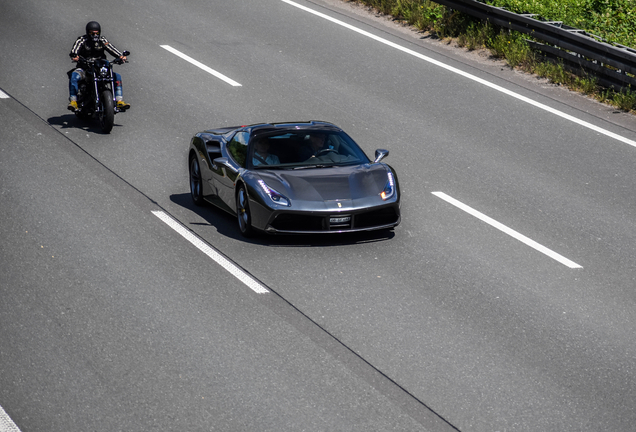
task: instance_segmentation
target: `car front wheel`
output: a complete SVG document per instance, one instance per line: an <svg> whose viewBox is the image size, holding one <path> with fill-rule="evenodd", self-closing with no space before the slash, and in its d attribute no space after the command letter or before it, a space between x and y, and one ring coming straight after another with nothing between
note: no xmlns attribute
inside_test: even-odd
<svg viewBox="0 0 636 432"><path fill-rule="evenodd" d="M200 167L198 161L196 157L192 157L190 161L189 169L190 177L190 184L191 196L194 204L198 206L203 205L202 180L201 172Z"/></svg>
<svg viewBox="0 0 636 432"><path fill-rule="evenodd" d="M245 237L252 237L254 234L254 230L252 226L251 215L249 206L249 202L245 187L241 185L237 193L236 198L236 203L238 222L239 227L241 234Z"/></svg>

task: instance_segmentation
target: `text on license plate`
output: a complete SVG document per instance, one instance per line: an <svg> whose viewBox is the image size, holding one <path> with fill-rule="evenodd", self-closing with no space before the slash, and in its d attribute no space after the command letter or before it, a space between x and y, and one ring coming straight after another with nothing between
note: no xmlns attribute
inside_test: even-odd
<svg viewBox="0 0 636 432"><path fill-rule="evenodd" d="M350 222L351 218L350 216L345 216L347 217L330 217L330 223L343 223Z"/></svg>

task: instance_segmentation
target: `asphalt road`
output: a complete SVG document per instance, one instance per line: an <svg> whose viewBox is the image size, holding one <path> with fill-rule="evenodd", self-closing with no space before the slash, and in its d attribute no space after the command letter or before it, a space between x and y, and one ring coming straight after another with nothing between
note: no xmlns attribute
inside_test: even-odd
<svg viewBox="0 0 636 432"><path fill-rule="evenodd" d="M590 101L451 50L335 0L184 1L72 1L0 0L0 92L0 149L0 406L22 432L43 431L425 430L430 431L629 431L636 425L635 200L636 120ZM188 193L186 152L191 134L210 127L312 119L331 121L344 128L371 156L377 147L391 150L387 161L397 169L403 194L403 222L391 235L242 239L233 218L212 208L194 208ZM66 110L68 51L88 20L100 21L105 36L119 48L131 50L130 63L119 67L130 112L116 115L112 134L101 134L96 124L81 122ZM161 210L268 290L260 295L155 216ZM162 47L167 45L240 84L233 86Z"/></svg>

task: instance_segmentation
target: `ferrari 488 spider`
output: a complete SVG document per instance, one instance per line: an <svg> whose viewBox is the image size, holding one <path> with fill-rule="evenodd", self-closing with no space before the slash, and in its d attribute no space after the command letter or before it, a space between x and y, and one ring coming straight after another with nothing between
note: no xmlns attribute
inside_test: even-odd
<svg viewBox="0 0 636 432"><path fill-rule="evenodd" d="M390 229L400 224L400 194L397 176L392 167L380 161L390 153L386 150L376 150L375 159L371 161L355 142L341 129L331 123L313 121L301 123L280 123L218 128L198 133L191 140L188 159L191 196L196 205L211 203L237 216L239 229L245 237L258 232L273 234L309 234L336 233Z"/></svg>

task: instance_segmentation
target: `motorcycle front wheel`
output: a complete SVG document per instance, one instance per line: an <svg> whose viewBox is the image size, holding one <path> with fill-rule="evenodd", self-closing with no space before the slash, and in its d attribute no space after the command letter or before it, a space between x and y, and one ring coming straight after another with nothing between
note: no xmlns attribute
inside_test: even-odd
<svg viewBox="0 0 636 432"><path fill-rule="evenodd" d="M100 124L103 132L109 134L112 129L114 124L114 102L112 92L109 90L103 90L100 96L100 107L101 109L99 115Z"/></svg>

